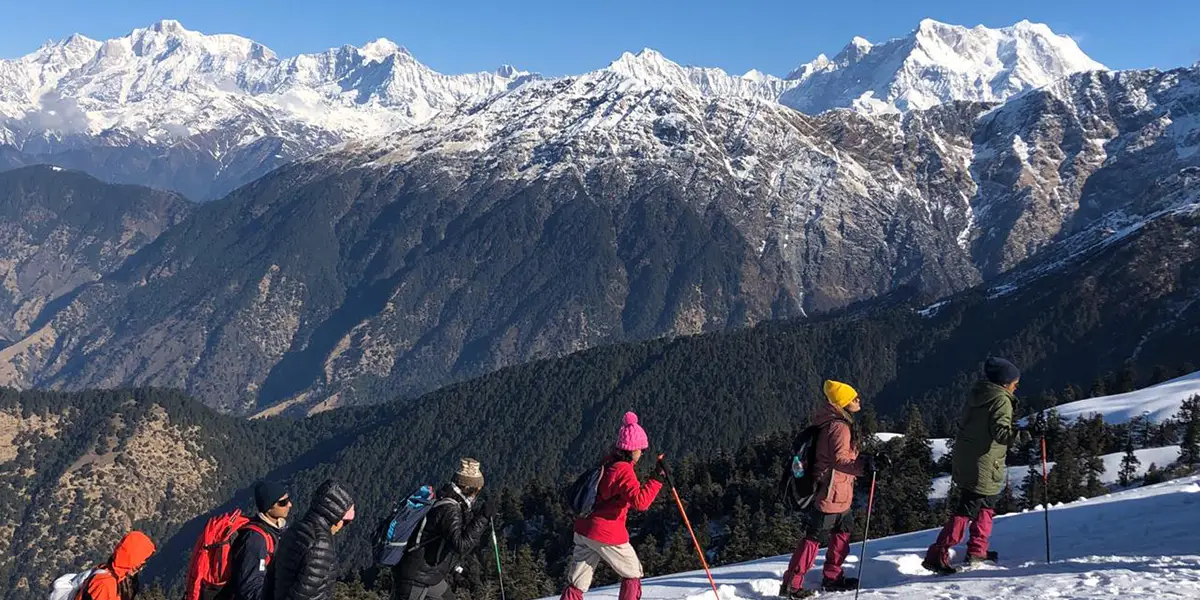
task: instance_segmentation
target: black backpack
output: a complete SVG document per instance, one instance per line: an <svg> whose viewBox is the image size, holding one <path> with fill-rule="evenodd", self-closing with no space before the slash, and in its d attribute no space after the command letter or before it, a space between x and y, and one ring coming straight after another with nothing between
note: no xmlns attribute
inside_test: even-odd
<svg viewBox="0 0 1200 600"><path fill-rule="evenodd" d="M570 510L576 517L585 518L591 515L594 510L598 494L599 485L605 470L604 465L599 465L582 474L567 489L565 495L566 501Z"/></svg>
<svg viewBox="0 0 1200 600"><path fill-rule="evenodd" d="M816 454L816 441L822 427L814 425L803 430L793 442L792 454L788 457L779 487L780 500L784 506L800 511L805 511L811 506L816 497L817 485L815 468Z"/></svg>

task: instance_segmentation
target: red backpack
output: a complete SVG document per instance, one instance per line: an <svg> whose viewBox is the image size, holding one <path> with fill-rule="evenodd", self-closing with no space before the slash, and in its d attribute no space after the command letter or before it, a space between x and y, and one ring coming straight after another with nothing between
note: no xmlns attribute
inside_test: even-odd
<svg viewBox="0 0 1200 600"><path fill-rule="evenodd" d="M274 538L259 526L253 523L237 509L229 513L212 517L206 524L193 549L187 572L184 600L215 600L229 582L229 559L232 543L238 533L243 530L254 530L265 538L268 552L266 564L270 565L274 552Z"/></svg>

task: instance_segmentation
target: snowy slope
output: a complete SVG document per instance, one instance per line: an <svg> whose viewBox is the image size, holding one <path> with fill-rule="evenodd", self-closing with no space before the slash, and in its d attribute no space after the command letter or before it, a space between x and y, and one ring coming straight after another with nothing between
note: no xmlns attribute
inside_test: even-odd
<svg viewBox="0 0 1200 600"><path fill-rule="evenodd" d="M1053 562L1046 565L1043 515L1035 512L997 517L991 547L999 552L1004 566L978 569L951 577L935 578L919 567L924 551L937 535L935 529L870 541L865 575L857 567L860 544L853 544L846 575L864 577L861 600L895 599L934 600L1069 598L1082 600L1121 597L1127 599L1200 598L1200 549L1195 540L1195 524L1200 521L1200 477L1192 477L1055 507L1050 510ZM775 597L789 557L783 556L715 569L714 575L722 600L755 600ZM642 600L699 600L714 598L702 570L646 580ZM588 599L617 598L617 589L605 587L585 595ZM806 587L818 586L823 554L806 580ZM831 594L827 597L850 598L852 594Z"/></svg>
<svg viewBox="0 0 1200 600"><path fill-rule="evenodd" d="M1147 388L1124 394L1093 398L1064 404L1056 408L1060 416L1067 420L1098 414L1104 415L1104 420L1109 423L1125 423L1138 416L1144 415L1153 422L1161 422L1176 415L1182 402L1200 394L1200 371Z"/></svg>
<svg viewBox="0 0 1200 600"><path fill-rule="evenodd" d="M1135 450L1135 455L1140 463L1135 476L1139 477L1144 476L1152 463L1161 468L1173 463L1178 459L1180 447L1176 445L1157 448L1150 448ZM1105 471L1101 477L1101 482L1106 485L1116 484L1124 453L1114 453L1102 456ZM948 496L951 485L951 476L945 475L934 479L929 499L943 499ZM1016 496L1022 496L1021 485L1029 470L1029 466L1009 466L1008 471L1008 479L1012 483ZM1054 468L1055 462L1049 462L1047 467ZM1040 474L1040 465L1035 467Z"/></svg>

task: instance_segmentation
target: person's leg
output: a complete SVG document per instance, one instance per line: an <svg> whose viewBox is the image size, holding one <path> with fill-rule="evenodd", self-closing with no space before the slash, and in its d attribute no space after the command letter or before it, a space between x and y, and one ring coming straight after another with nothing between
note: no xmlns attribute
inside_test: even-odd
<svg viewBox="0 0 1200 600"><path fill-rule="evenodd" d="M980 498L975 508L975 514L971 516L972 523L969 531L970 535L967 548L967 557L975 557L984 559L988 558L989 541L992 530L995 508L999 495Z"/></svg>
<svg viewBox="0 0 1200 600"><path fill-rule="evenodd" d="M444 580L439 583L425 589L425 593L424 600L443 600L450 590L450 585L448 581Z"/></svg>
<svg viewBox="0 0 1200 600"><path fill-rule="evenodd" d="M842 565L849 553L849 542L854 523L853 515L849 510L837 516L829 539L825 562L823 568L823 580L828 581L839 581L843 575Z"/></svg>
<svg viewBox="0 0 1200 600"><path fill-rule="evenodd" d="M622 581L619 594L619 600L641 600L641 579L644 574L642 565L633 547L628 543L613 545L602 544L589 540L592 551L599 555L604 562L609 565Z"/></svg>
<svg viewBox="0 0 1200 600"><path fill-rule="evenodd" d="M814 564L820 545L828 543L833 528L839 515L821 513L815 509L808 515L807 531L805 537L801 539L794 552L788 568L784 575L784 587L789 591L801 590L804 577Z"/></svg>
<svg viewBox="0 0 1200 600"><path fill-rule="evenodd" d="M942 566L950 566L949 549L961 543L967 532L972 512L971 506L976 503L979 495L968 492L962 492L957 503L935 542L928 550L925 560L927 564Z"/></svg>
<svg viewBox="0 0 1200 600"><path fill-rule="evenodd" d="M562 594L560 600L582 600L584 594L590 587L595 570L601 559L600 555L595 552L588 543L588 538L576 534L574 539L575 543L572 555L566 573L567 585Z"/></svg>
<svg viewBox="0 0 1200 600"><path fill-rule="evenodd" d="M401 581L394 585L392 596L393 600L426 600L426 596L427 588L408 582Z"/></svg>

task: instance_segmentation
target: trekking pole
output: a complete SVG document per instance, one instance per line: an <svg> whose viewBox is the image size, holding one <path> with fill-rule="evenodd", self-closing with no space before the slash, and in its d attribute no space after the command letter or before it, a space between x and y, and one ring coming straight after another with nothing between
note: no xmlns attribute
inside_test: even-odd
<svg viewBox="0 0 1200 600"><path fill-rule="evenodd" d="M500 596L501 600L505 600L504 579L501 564L501 560L498 542L494 522L490 521L492 539L500 586Z"/></svg>
<svg viewBox="0 0 1200 600"><path fill-rule="evenodd" d="M867 545L869 538L869 531L870 523L873 507L873 500L876 488L876 473L873 471L868 499L867 516L864 531L864 536L860 553L859 568L859 584L855 589L855 600L857 600L863 579L866 564L865 560Z"/></svg>
<svg viewBox="0 0 1200 600"><path fill-rule="evenodd" d="M1046 539L1046 562L1050 564L1051 558L1050 524L1049 519L1049 505L1050 501L1048 479L1047 456L1047 447L1044 435L1041 439L1042 463L1043 469L1042 474L1044 486L1044 511Z"/></svg>
<svg viewBox="0 0 1200 600"><path fill-rule="evenodd" d="M666 467L664 460L664 455L659 455L658 460L672 492L683 521L688 530L702 565L707 576L715 596L720 600L720 596L701 547L691 525L680 496Z"/></svg>

